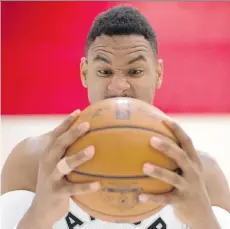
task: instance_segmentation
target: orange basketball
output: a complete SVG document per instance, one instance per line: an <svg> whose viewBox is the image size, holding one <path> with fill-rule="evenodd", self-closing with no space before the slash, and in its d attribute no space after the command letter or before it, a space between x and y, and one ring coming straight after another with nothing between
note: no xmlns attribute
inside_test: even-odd
<svg viewBox="0 0 230 229"><path fill-rule="evenodd" d="M138 222L150 216L160 210L163 206L157 204L148 204L138 202L138 194L142 192L152 193L156 194L170 192L173 188L171 185L157 179L150 178L144 174L142 169L144 163L149 162L170 170L177 171L177 165L162 153L152 148L149 143L151 136L156 136L177 145L177 140L173 134L161 121L166 115L155 107L137 99L125 98L114 98L101 101L86 108L81 114L74 124L74 126L86 121L90 123L90 131L73 144L67 151L66 156L72 155L84 148L90 145L95 145L95 154L93 159L82 165L66 177L69 181L75 183L81 183L95 181L101 181L101 189L95 193L73 196L72 199L85 211L92 216L106 221L117 222Z"/></svg>

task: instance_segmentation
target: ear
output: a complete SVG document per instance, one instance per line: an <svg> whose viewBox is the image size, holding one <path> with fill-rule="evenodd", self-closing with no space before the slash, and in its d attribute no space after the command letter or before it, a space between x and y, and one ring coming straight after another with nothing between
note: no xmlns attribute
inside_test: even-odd
<svg viewBox="0 0 230 229"><path fill-rule="evenodd" d="M161 86L163 79L163 60L161 59L160 58L157 62L156 72L157 74L156 88L159 89Z"/></svg>
<svg viewBox="0 0 230 229"><path fill-rule="evenodd" d="M88 70L88 62L86 58L84 57L81 58L80 68L80 72L82 85L86 88L87 88L87 84Z"/></svg>

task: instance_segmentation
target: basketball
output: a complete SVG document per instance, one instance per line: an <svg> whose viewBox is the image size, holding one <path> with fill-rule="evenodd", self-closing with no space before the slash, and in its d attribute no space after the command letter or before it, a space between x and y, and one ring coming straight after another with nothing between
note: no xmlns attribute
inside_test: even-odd
<svg viewBox="0 0 230 229"><path fill-rule="evenodd" d="M101 189L95 193L73 196L74 202L90 215L96 218L107 221L116 222L138 222L154 214L164 207L158 204L154 204L140 203L137 196L142 192L157 194L166 193L172 191L173 187L171 185L157 179L151 178L145 175L142 169L144 163L148 162L176 172L178 169L176 164L162 153L152 148L149 142L151 137L154 136L161 138L174 144L178 144L178 141L171 131L162 123L162 119L167 118L165 114L151 105L139 100L130 98L110 98L91 105L81 112L80 117L75 121L74 126L86 121L90 123L90 131L69 147L65 156L70 156L92 144L95 148L95 153L94 158L82 165L66 177L71 183L81 183L95 181L101 182Z"/></svg>

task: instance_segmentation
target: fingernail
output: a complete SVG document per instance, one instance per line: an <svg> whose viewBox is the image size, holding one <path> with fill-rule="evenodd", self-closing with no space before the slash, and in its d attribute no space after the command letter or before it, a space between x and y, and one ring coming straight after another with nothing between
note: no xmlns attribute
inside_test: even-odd
<svg viewBox="0 0 230 229"><path fill-rule="evenodd" d="M153 172L154 168L154 166L148 163L145 163L143 167L143 171L146 173L150 173Z"/></svg>
<svg viewBox="0 0 230 229"><path fill-rule="evenodd" d="M91 190L98 191L96 190L100 189L100 183L98 182L94 182L90 184L90 185Z"/></svg>
<svg viewBox="0 0 230 229"><path fill-rule="evenodd" d="M94 155L95 151L95 147L94 146L90 146L86 148L84 152L84 154L88 157L90 157Z"/></svg>
<svg viewBox="0 0 230 229"><path fill-rule="evenodd" d="M162 140L156 137L153 137L150 139L150 143L157 146L160 145L161 141Z"/></svg>
<svg viewBox="0 0 230 229"><path fill-rule="evenodd" d="M87 122L85 122L81 123L78 127L78 129L82 132L84 132L88 130L90 126L91 125Z"/></svg>
<svg viewBox="0 0 230 229"><path fill-rule="evenodd" d="M144 194L140 194L139 197L139 201L143 202L147 202L148 198L148 196Z"/></svg>
<svg viewBox="0 0 230 229"><path fill-rule="evenodd" d="M74 117L75 116L79 114L80 112L80 110L78 109L76 110L70 114L70 115Z"/></svg>

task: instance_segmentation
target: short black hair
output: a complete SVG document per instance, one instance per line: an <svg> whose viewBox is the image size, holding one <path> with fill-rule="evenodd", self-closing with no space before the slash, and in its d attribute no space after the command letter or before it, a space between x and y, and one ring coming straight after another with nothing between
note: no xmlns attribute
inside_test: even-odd
<svg viewBox="0 0 230 229"><path fill-rule="evenodd" d="M105 35L111 36L116 35L141 35L145 37L145 39L149 41L153 49L155 55L157 56L158 52L158 47L157 43L156 34L147 19L143 16L139 10L130 6L120 5L112 8L100 14L96 17L88 34L86 45L86 55L90 46L95 40L98 36Z"/></svg>

